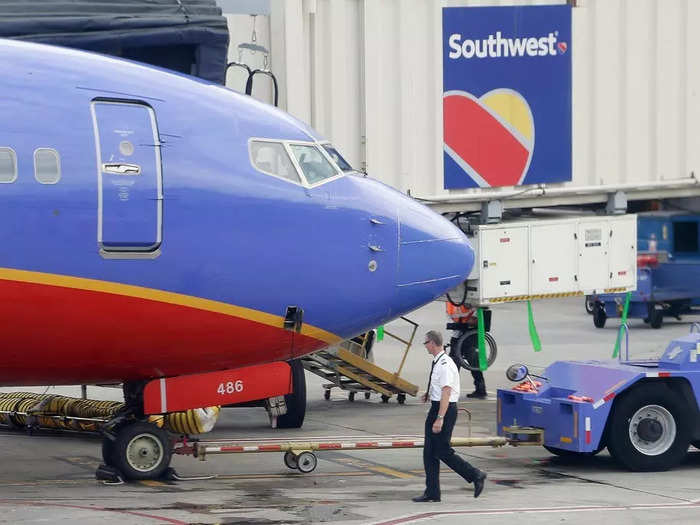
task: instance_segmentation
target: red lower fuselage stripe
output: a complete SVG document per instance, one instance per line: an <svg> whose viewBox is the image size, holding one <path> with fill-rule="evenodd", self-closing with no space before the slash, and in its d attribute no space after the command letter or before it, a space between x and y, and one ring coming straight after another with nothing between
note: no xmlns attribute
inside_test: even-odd
<svg viewBox="0 0 700 525"><path fill-rule="evenodd" d="M84 384L119 382L127 380L188 374L216 370L231 369L263 362L282 361L327 346L326 342L304 335L283 330L281 321L279 327L232 315L182 305L119 294L34 283L0 280L0 316L3 320L3 328L0 334L3 356L0 372L0 385Z"/></svg>

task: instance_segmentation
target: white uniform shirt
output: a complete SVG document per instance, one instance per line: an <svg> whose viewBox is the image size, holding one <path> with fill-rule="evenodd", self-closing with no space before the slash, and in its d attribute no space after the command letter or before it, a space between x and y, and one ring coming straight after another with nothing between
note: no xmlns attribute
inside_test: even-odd
<svg viewBox="0 0 700 525"><path fill-rule="evenodd" d="M443 351L433 359L434 365L430 381L430 386L429 397L431 401L440 401L442 394L442 388L446 386L452 387L449 402L458 402L460 393L460 380L458 370L453 360Z"/></svg>

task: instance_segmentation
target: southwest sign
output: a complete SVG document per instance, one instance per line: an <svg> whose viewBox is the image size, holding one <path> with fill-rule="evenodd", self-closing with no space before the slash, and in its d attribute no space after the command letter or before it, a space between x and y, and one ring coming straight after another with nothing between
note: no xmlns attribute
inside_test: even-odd
<svg viewBox="0 0 700 525"><path fill-rule="evenodd" d="M444 135L444 188L449 189L561 182L571 180L571 7L567 5L547 6L443 8L443 113Z"/></svg>

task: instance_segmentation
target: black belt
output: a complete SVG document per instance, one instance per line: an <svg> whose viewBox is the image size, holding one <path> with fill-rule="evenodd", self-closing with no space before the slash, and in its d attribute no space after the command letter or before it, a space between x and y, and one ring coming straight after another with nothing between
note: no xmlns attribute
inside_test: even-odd
<svg viewBox="0 0 700 525"><path fill-rule="evenodd" d="M439 407L440 401L432 401L431 399L431 404L434 405L438 405ZM449 405L455 405L458 403L456 402L449 402Z"/></svg>

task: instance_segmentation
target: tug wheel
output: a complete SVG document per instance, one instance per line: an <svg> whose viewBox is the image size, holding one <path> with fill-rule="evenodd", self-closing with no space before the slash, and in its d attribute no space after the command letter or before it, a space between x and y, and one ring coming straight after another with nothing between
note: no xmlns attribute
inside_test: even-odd
<svg viewBox="0 0 700 525"><path fill-rule="evenodd" d="M103 442L103 458L111 465L118 469L126 479L137 480L155 479L160 477L169 466L172 452L168 432L152 424L143 422L136 422L122 427L117 433L116 438L111 444L106 444L108 437Z"/></svg>
<svg viewBox="0 0 700 525"><path fill-rule="evenodd" d="M614 403L610 417L610 429L608 441L608 448L612 456L623 465L631 470L640 471L656 471L667 470L679 464L685 458L690 442L691 429L688 420L686 403L664 384L651 384L647 383L623 395Z"/></svg>

